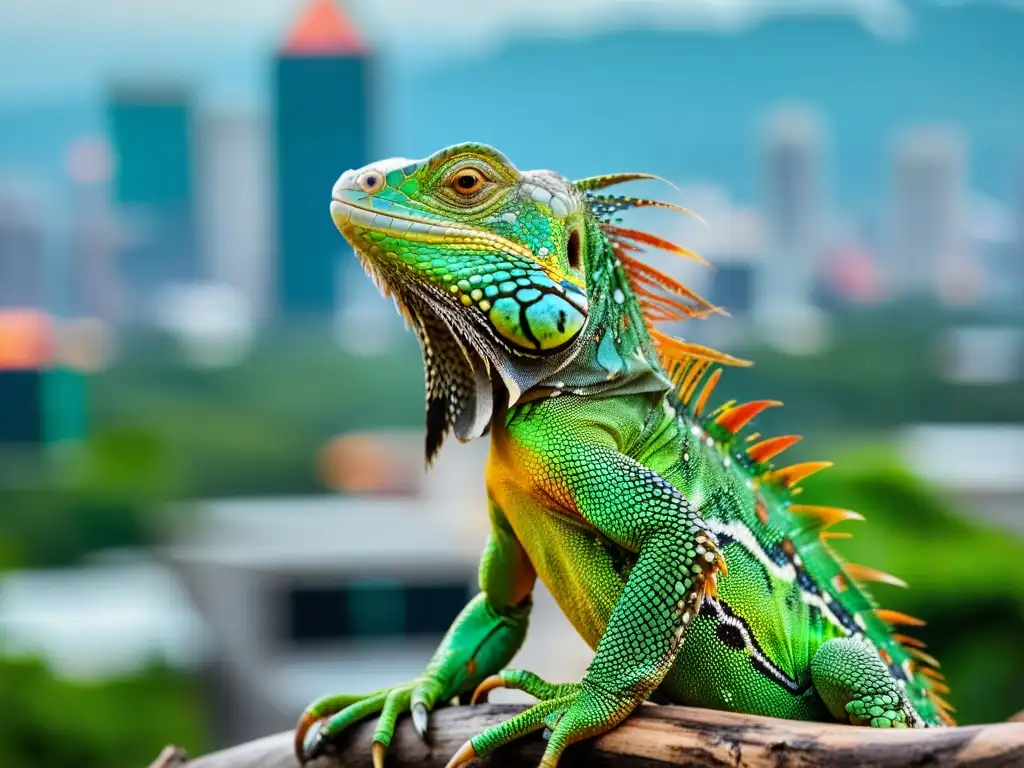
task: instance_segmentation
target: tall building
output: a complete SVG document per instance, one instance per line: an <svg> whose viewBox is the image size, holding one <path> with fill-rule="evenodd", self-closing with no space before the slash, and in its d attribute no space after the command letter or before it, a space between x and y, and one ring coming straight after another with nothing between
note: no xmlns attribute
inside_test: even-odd
<svg viewBox="0 0 1024 768"><path fill-rule="evenodd" d="M122 291L117 259L119 244L118 224L111 198L113 162L110 144L104 137L87 135L76 138L68 145L65 167L69 187L70 235L68 247L70 268L63 277L60 289L67 301L64 305L71 315L101 319L107 322L117 322L120 318Z"/></svg>
<svg viewBox="0 0 1024 768"><path fill-rule="evenodd" d="M707 298L727 312L743 324L757 311L757 284L763 249L763 221L756 211L735 206L730 206L717 214L712 225L719 234L701 251L713 265L713 269L708 270L710 285Z"/></svg>
<svg viewBox="0 0 1024 768"><path fill-rule="evenodd" d="M1024 158L1018 162L1012 201L1013 241L1014 260L1016 265L1014 273L1016 284L1015 289L1024 298Z"/></svg>
<svg viewBox="0 0 1024 768"><path fill-rule="evenodd" d="M942 276L956 272L965 256L965 212L966 154L963 141L955 131L939 128L922 127L910 130L898 138L893 150L891 188L890 252L887 260L891 287L895 294L933 294L939 289Z"/></svg>
<svg viewBox="0 0 1024 768"><path fill-rule="evenodd" d="M340 172L359 166L371 161L370 56L358 32L332 0L312 0L294 25L277 58L274 72L275 188L277 211L277 241L275 290L277 309L285 320L325 318L335 310L337 302L337 272L340 259L350 256L348 248L336 231L328 213L330 189Z"/></svg>
<svg viewBox="0 0 1024 768"><path fill-rule="evenodd" d="M766 123L761 144L761 198L765 230L765 263L768 268L759 271L757 308L770 314L809 304L815 287L822 244L824 193L822 165L822 131L816 115L804 107L785 107L774 112Z"/></svg>
<svg viewBox="0 0 1024 768"><path fill-rule="evenodd" d="M0 307L44 306L49 298L46 251L42 217L42 212L29 195L14 187L0 188Z"/></svg>
<svg viewBox="0 0 1024 768"><path fill-rule="evenodd" d="M142 85L115 88L109 96L107 114L114 161L113 197L125 227L125 240L119 251L119 269L124 282L129 311L137 315L145 311L156 294L170 282L196 280L200 271L196 244L193 166L193 111L189 91L175 87Z"/></svg>
<svg viewBox="0 0 1024 768"><path fill-rule="evenodd" d="M205 263L204 274L212 283L231 288L258 316L265 308L273 229L266 212L271 209L269 124L264 115L245 111L221 111L204 115L199 119L197 132L199 223L199 240Z"/></svg>

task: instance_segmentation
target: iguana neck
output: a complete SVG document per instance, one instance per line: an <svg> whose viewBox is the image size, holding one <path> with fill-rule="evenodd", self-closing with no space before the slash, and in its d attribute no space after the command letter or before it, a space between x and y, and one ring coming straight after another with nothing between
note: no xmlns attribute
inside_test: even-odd
<svg viewBox="0 0 1024 768"><path fill-rule="evenodd" d="M672 386L662 369L630 285L609 242L595 223L588 228L587 267L587 291L590 304L590 315L584 333L577 341L578 349L569 363L537 384L523 399L528 400L563 392L591 396L621 395L670 390Z"/></svg>

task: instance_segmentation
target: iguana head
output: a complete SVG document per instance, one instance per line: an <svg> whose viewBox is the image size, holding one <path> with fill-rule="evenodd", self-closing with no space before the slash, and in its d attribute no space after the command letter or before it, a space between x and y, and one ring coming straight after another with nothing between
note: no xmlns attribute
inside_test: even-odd
<svg viewBox="0 0 1024 768"><path fill-rule="evenodd" d="M457 312L513 355L542 356L563 348L578 336L586 322L588 308L581 258L586 225L582 195L562 178L548 172L521 172L499 152L483 145L463 144L445 150L423 161L389 159L343 174L335 186L331 212L336 224L355 249L369 272L404 306L414 296L435 307Z"/></svg>
<svg viewBox="0 0 1024 768"><path fill-rule="evenodd" d="M640 243L686 251L649 235L613 225L610 218L622 209L644 205L671 205L632 198L597 195L593 191L621 181L648 177L642 173L600 177L573 182L551 171L520 171L500 152L482 144L458 144L422 160L388 159L342 174L333 188L331 216L381 290L392 297L422 342L427 381L427 455L431 459L451 427L462 441L484 434L498 400L508 406L540 388L556 389L564 377L576 391L591 391L600 386L666 387L646 326L645 301L665 317L695 316L712 308L666 276L646 266L643 275L626 266L637 264L623 252ZM682 289L682 298L657 299L658 289Z"/></svg>

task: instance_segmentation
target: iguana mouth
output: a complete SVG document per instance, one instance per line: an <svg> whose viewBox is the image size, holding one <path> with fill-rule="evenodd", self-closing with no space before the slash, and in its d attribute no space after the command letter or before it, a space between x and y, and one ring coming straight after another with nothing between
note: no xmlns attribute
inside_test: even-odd
<svg viewBox="0 0 1024 768"><path fill-rule="evenodd" d="M349 239L351 230L359 228L375 232L383 232L416 242L436 243L452 238L469 238L483 244L487 244L500 251L516 254L535 261L536 255L524 246L484 229L472 227L451 219L420 217L405 213L395 213L393 208L387 213L333 197L330 207L331 216L337 228Z"/></svg>

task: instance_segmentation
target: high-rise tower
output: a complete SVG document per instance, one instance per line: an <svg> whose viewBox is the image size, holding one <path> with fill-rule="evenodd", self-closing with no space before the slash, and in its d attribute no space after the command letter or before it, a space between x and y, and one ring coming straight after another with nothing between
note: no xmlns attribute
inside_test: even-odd
<svg viewBox="0 0 1024 768"><path fill-rule="evenodd" d="M277 243L275 284L276 308L284 321L322 319L335 312L338 287L338 263L347 249L328 216L330 190L340 172L371 161L370 53L353 25L332 0L311 0L291 30L276 59L274 72L275 192L277 212Z"/></svg>

